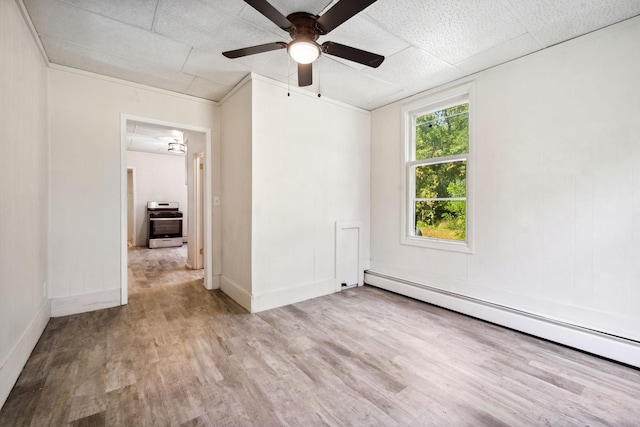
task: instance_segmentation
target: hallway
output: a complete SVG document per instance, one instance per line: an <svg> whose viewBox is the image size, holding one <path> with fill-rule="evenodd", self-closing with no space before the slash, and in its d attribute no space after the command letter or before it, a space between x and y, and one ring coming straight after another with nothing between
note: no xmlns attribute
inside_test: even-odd
<svg viewBox="0 0 640 427"><path fill-rule="evenodd" d="M190 270L185 268L187 256L187 245L183 243L182 247L174 247L151 249L144 247L132 247L128 249L128 274L129 296L154 288L179 285L187 283L196 282L202 285L204 270Z"/></svg>

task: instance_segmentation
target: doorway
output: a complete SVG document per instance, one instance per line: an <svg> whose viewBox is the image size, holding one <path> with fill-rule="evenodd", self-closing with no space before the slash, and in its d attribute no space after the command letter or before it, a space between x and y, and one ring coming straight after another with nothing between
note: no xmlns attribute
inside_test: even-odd
<svg viewBox="0 0 640 427"><path fill-rule="evenodd" d="M146 209L140 208L139 204L147 202L136 194L136 181L140 181L142 175L140 171L127 166L128 150L132 143L132 138L128 137L133 126L142 126L147 128L166 131L170 129L189 137L185 152L181 159L185 175L179 185L186 186L189 197L185 199L184 210L189 210L188 223L194 223L188 226L189 231L186 238L188 249L197 250L199 256L189 253L188 260L195 260L197 263L186 263L189 268L198 268L204 270L204 287L212 290L212 258L205 255L212 252L208 249L212 246L211 229L211 216L208 208L211 198L211 175L209 165L211 161L211 129L127 115L122 114L121 119L121 153L122 177L121 200L122 204L121 231L121 303L126 304L128 300L129 279L128 274L128 249L131 243L138 246L145 245L145 239L140 237L145 230ZM167 151L167 143L158 149ZM163 193L159 190L156 197L163 197ZM150 148L151 154L155 148Z"/></svg>

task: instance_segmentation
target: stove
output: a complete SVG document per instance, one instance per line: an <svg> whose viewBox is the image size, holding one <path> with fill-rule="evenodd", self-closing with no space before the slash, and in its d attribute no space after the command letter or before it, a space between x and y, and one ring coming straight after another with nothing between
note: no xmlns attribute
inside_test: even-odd
<svg viewBox="0 0 640 427"><path fill-rule="evenodd" d="M183 213L179 211L179 202L166 202L152 201L147 203L148 233L149 238L148 243L149 248L176 247L182 246L183 242L182 234L183 228Z"/></svg>

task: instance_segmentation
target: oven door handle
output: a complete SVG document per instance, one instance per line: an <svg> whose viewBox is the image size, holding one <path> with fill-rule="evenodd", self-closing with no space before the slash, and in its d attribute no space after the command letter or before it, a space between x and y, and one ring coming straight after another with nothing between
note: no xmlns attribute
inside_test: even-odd
<svg viewBox="0 0 640 427"><path fill-rule="evenodd" d="M175 221L177 220L182 221L183 219L182 217L179 217L175 218L149 218L150 221Z"/></svg>

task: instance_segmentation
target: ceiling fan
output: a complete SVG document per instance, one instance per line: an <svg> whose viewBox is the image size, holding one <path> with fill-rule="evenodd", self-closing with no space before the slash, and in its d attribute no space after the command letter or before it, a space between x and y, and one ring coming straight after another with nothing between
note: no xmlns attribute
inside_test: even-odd
<svg viewBox="0 0 640 427"><path fill-rule="evenodd" d="M325 42L321 45L316 42L319 36L324 36L343 23L375 2L377 0L340 0L320 17L306 12L295 12L286 17L266 0L246 0L244 1L281 28L289 33L292 41L288 43L284 42L275 42L224 52L223 55L228 58L237 58L286 48L289 55L297 63L298 71L298 83L300 87L312 85L312 63L323 53L356 62L376 69L385 60L383 56L352 47L329 41Z"/></svg>

